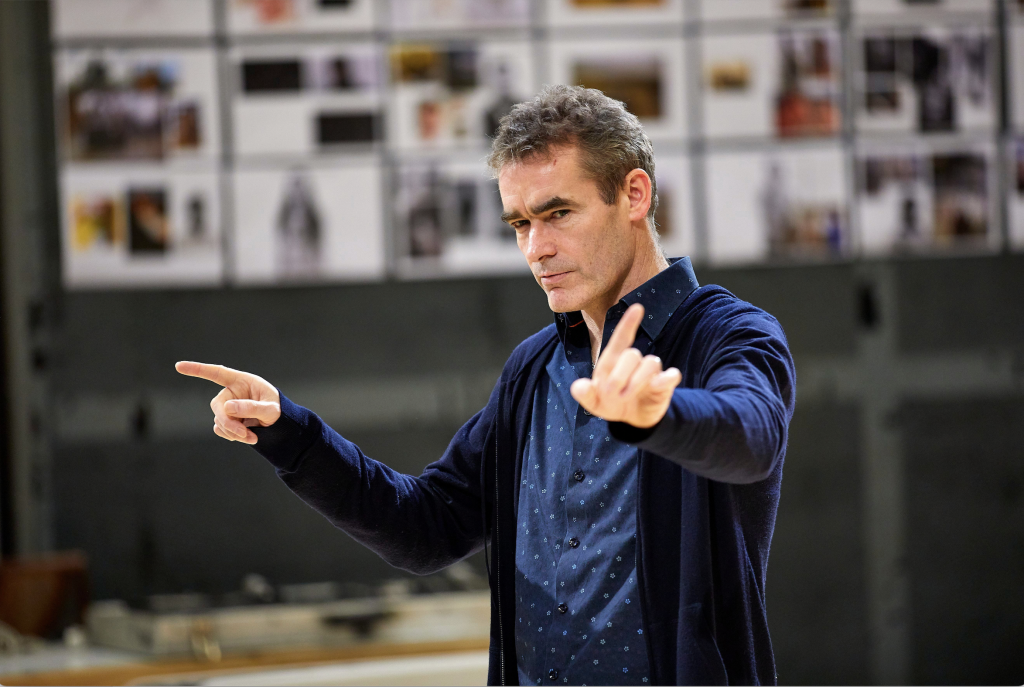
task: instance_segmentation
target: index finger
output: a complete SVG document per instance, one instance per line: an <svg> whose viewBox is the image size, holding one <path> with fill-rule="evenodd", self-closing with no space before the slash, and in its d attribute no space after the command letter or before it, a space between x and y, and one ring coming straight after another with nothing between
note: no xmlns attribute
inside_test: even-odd
<svg viewBox="0 0 1024 687"><path fill-rule="evenodd" d="M620 321L613 332L606 346L601 352L594 371L595 376L608 372L614 365L621 353L634 344L636 334L643 317L644 307L637 303L630 306L623 315Z"/></svg>
<svg viewBox="0 0 1024 687"><path fill-rule="evenodd" d="M238 371L219 365L215 365L189 361L181 361L175 364L175 369L183 375L205 379L226 387L236 381L240 375Z"/></svg>

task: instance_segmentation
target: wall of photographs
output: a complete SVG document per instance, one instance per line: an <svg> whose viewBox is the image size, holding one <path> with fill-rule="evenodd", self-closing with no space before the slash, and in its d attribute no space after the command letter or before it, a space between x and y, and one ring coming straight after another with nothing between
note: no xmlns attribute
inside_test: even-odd
<svg viewBox="0 0 1024 687"><path fill-rule="evenodd" d="M64 280L69 288L259 285L526 272L512 232L499 221L500 197L482 162L499 117L545 82L582 83L622 100L643 122L656 146L660 229L667 252L718 265L836 260L897 254L939 255L1024 249L1024 0L836 0L195 0L52 0L52 29L61 177Z"/></svg>

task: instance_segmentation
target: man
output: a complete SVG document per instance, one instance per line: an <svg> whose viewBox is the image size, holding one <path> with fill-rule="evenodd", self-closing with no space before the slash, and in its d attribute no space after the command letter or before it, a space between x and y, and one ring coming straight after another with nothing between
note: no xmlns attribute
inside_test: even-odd
<svg viewBox="0 0 1024 687"><path fill-rule="evenodd" d="M295 493L339 527L396 566L418 573L431 573L490 545L488 561L492 600L490 684L686 684L775 683L775 670L765 611L765 575L778 498L788 425L794 406L795 372L783 331L775 319L717 286L699 287L687 258L668 262L660 251L653 219L657 202L653 150L636 117L598 91L553 85L503 118L490 155L508 222L555 315L555 323L521 343L510 357L486 407L463 425L442 457L417 477L399 474L370 458L261 378L218 366L179 362L178 370L225 386L212 402L217 435L254 445Z"/></svg>

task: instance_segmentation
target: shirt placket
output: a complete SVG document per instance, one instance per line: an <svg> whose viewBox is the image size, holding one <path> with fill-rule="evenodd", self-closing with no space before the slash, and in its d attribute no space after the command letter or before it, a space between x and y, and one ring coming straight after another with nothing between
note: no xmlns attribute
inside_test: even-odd
<svg viewBox="0 0 1024 687"><path fill-rule="evenodd" d="M572 526L572 517L569 513L571 502L569 497L572 481L570 476L567 485L563 474L551 479L552 488L557 484L562 486L559 505L564 507L559 509L566 522L565 533L555 547L555 568L553 577L554 593L551 608L544 613L549 619L550 636L548 640L551 648L545 648L548 668L545 672L548 679L562 680L550 675L563 676L570 667L569 657L572 652L570 633L571 617L570 609L572 589L578 584L577 577L579 572L577 548L570 545ZM576 450L574 441L576 418L565 405L568 394L567 385L574 381L575 375L564 366L560 366L557 371L552 367L553 398L558 398L567 424L565 433L557 444L561 454L551 459L547 467L552 471L561 471L571 464L573 455ZM556 645L563 648L563 652L551 651Z"/></svg>

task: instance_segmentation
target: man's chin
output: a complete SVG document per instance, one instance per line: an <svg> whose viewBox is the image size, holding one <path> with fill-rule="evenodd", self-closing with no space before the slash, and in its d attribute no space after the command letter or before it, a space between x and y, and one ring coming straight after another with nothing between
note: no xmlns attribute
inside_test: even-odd
<svg viewBox="0 0 1024 687"><path fill-rule="evenodd" d="M569 293L566 289L558 288L554 288L547 292L547 296L549 307L553 313L559 313L572 312L580 310L582 306L579 302L580 299L574 293Z"/></svg>

